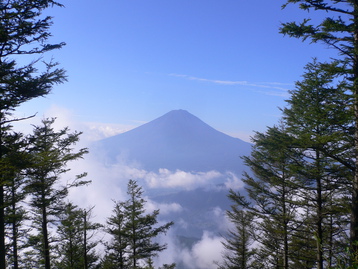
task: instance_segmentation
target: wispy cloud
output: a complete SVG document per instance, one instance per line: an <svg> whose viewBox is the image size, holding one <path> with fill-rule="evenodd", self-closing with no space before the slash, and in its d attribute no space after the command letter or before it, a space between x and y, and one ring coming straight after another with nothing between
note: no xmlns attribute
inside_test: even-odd
<svg viewBox="0 0 358 269"><path fill-rule="evenodd" d="M196 81L217 84L221 85L236 86L242 86L271 90L269 91L265 91L256 89L255 91L263 94L276 96L287 97L288 95L288 91L290 90L288 86L292 86L293 85L288 83L272 82L254 82L242 81L220 80L201 78L197 77L188 75L178 74L173 73L168 75L181 78Z"/></svg>

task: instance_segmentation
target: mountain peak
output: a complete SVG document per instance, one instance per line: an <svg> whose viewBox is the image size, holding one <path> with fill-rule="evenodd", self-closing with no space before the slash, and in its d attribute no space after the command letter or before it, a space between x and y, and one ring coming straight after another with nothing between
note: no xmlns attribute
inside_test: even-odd
<svg viewBox="0 0 358 269"><path fill-rule="evenodd" d="M190 113L186 110L182 109L176 109L178 110L174 110L170 111L167 113L165 114L192 114Z"/></svg>
<svg viewBox="0 0 358 269"><path fill-rule="evenodd" d="M170 118L171 120L175 120L180 119L187 120L191 119L193 120L195 119L201 121L201 120L186 110L180 109L176 110L173 110L168 112L162 116L156 119L166 118Z"/></svg>
<svg viewBox="0 0 358 269"><path fill-rule="evenodd" d="M173 135L178 135L182 132L186 132L194 128L197 133L199 126L201 130L203 128L208 128L213 129L211 127L198 118L192 114L185 110L180 109L178 110L173 110L154 120L150 122L139 127L138 128L144 127L148 125L152 126L156 125L156 129L157 128L161 129L161 132L168 132Z"/></svg>
<svg viewBox="0 0 358 269"><path fill-rule="evenodd" d="M160 168L166 168L170 170L197 171L208 171L212 170L225 171L241 170L240 155L248 155L251 148L251 144L225 134L216 130L192 114L185 110L180 109L178 110L173 110L156 119L129 131L103 140L99 142L100 146L106 150L114 161L120 154L125 154L129 159L141 164L143 168L154 171Z"/></svg>
<svg viewBox="0 0 358 269"><path fill-rule="evenodd" d="M163 115L163 116L178 117L189 117L187 116L198 118L186 110L180 109L176 109L178 110L174 110L170 111Z"/></svg>

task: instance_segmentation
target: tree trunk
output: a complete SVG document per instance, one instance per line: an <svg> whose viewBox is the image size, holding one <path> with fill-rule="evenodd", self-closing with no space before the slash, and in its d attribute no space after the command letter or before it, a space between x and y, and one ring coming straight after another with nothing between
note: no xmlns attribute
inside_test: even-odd
<svg viewBox="0 0 358 269"><path fill-rule="evenodd" d="M69 246L69 260L71 268L74 268L74 253L73 249L72 236L70 231Z"/></svg>
<svg viewBox="0 0 358 269"><path fill-rule="evenodd" d="M0 203L0 269L6 269L6 255L5 236L5 206L4 187L3 185L5 180L4 175L4 169L3 164L0 164L1 165L2 165L0 172ZM3 149L2 151L3 143L3 129L2 131L3 124L0 124L0 161L3 157ZM0 112L1 117L3 116L2 112Z"/></svg>
<svg viewBox="0 0 358 269"><path fill-rule="evenodd" d="M288 269L288 263L289 265L288 258L288 248L289 250L288 243L288 221L286 203L286 198L287 200L286 193L286 185L283 181L282 195L281 198L283 219L284 239L284 248L283 267L284 269ZM285 182L286 179L286 176L284 171L282 177ZM283 172L285 168L283 168L282 170Z"/></svg>
<svg viewBox="0 0 358 269"><path fill-rule="evenodd" d="M358 249L357 242L358 244L358 181L358 1L354 1L354 41L353 76L353 89L354 105L355 127L354 141L355 151L355 168L352 187L353 187L352 196L352 209L351 220L350 235L351 245L353 253L356 253Z"/></svg>
<svg viewBox="0 0 358 269"><path fill-rule="evenodd" d="M87 212L88 211L84 210L84 222L83 233L84 237L83 248L84 254L83 252L84 258L84 269L88 269L88 265L87 252Z"/></svg>
<svg viewBox="0 0 358 269"><path fill-rule="evenodd" d="M13 249L13 260L14 258L13 265L13 269L17 269L19 268L18 261L18 233L16 215L16 203L15 198L16 200L15 194L15 190L14 183L12 187L12 210L14 217L13 215L12 226L12 237L13 243L12 241Z"/></svg>
<svg viewBox="0 0 358 269"><path fill-rule="evenodd" d="M245 231L243 228L241 232L242 240L242 247L241 245L242 250L240 251L242 251L241 256L242 254L241 268L247 268L247 264L246 249L247 251L246 246L246 240Z"/></svg>
<svg viewBox="0 0 358 269"><path fill-rule="evenodd" d="M0 182L0 269L6 269L6 256L5 237L5 214L4 210L5 205L4 200L4 187L2 184L2 182ZM0 153L0 157L1 159L1 155Z"/></svg>
<svg viewBox="0 0 358 269"><path fill-rule="evenodd" d="M316 241L317 247L317 269L323 269L323 251L322 246L323 242L322 217L323 216L322 211L322 187L321 172L320 155L318 151L316 149L316 170L317 168L316 183L317 207L316 211L317 217L316 223L317 235Z"/></svg>
<svg viewBox="0 0 358 269"><path fill-rule="evenodd" d="M46 208L47 207L43 206L42 211L42 226L44 249L43 248L44 253L45 265L45 269L51 269L50 259L49 240L49 236L47 226L47 213Z"/></svg>

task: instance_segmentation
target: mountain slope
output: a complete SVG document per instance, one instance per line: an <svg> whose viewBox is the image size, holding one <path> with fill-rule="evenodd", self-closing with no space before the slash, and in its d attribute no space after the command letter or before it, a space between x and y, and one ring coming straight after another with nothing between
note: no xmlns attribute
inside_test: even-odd
<svg viewBox="0 0 358 269"><path fill-rule="evenodd" d="M156 171L160 168L165 168L170 170L197 171L205 171L216 170L220 172L232 171L241 173L243 169L243 163L239 156L250 155L251 144L227 135L216 130L185 110L174 110L152 121L127 132L108 138L98 142L95 147L105 152L105 156L114 162L119 155L123 158L130 162L134 161L140 164L141 168L151 171Z"/></svg>

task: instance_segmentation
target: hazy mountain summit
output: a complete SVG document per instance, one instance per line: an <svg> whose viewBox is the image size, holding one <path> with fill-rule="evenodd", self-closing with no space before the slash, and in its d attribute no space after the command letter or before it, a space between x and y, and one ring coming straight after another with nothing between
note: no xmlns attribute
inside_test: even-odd
<svg viewBox="0 0 358 269"><path fill-rule="evenodd" d="M221 172L231 171L241 173L243 169L243 164L240 156L249 155L251 148L251 144L225 134L216 130L192 114L184 110L173 110L154 120L124 133L99 141L95 147L104 153L108 161L115 162L119 159L125 160L130 163L135 161L142 168L151 171L158 171L159 168L165 168L173 171L178 169L185 171L206 171L215 170Z"/></svg>
<svg viewBox="0 0 358 269"><path fill-rule="evenodd" d="M223 212L230 208L231 202L227 199L228 190L225 183L233 179L232 175L225 172L234 172L239 179L245 167L240 156L249 156L251 151L251 144L225 134L216 130L192 114L184 110L173 110L158 118L129 131L97 142L90 151L99 158L99 162L109 164L116 164L123 162L127 167L136 162L142 169L155 172L160 177L159 169L164 168L174 172L167 175L176 174L176 170L180 170L193 173L180 173L177 179L181 180L181 176L199 175L194 180L198 180L203 173L194 173L198 172L218 171L217 176L207 179L205 183L196 184L182 178L184 185L171 185L167 187L160 185L153 187L145 184L145 179L143 179L143 185L148 187L146 194L153 201L160 204L170 205L174 204L180 206L181 210L168 212L162 217L166 221L175 221L175 234L186 240L179 239L181 243L186 244L188 240L195 243L202 235L204 230L217 234L221 232L221 221L217 220L217 208ZM163 177L168 182L174 179ZM185 188L193 184L194 188Z"/></svg>

